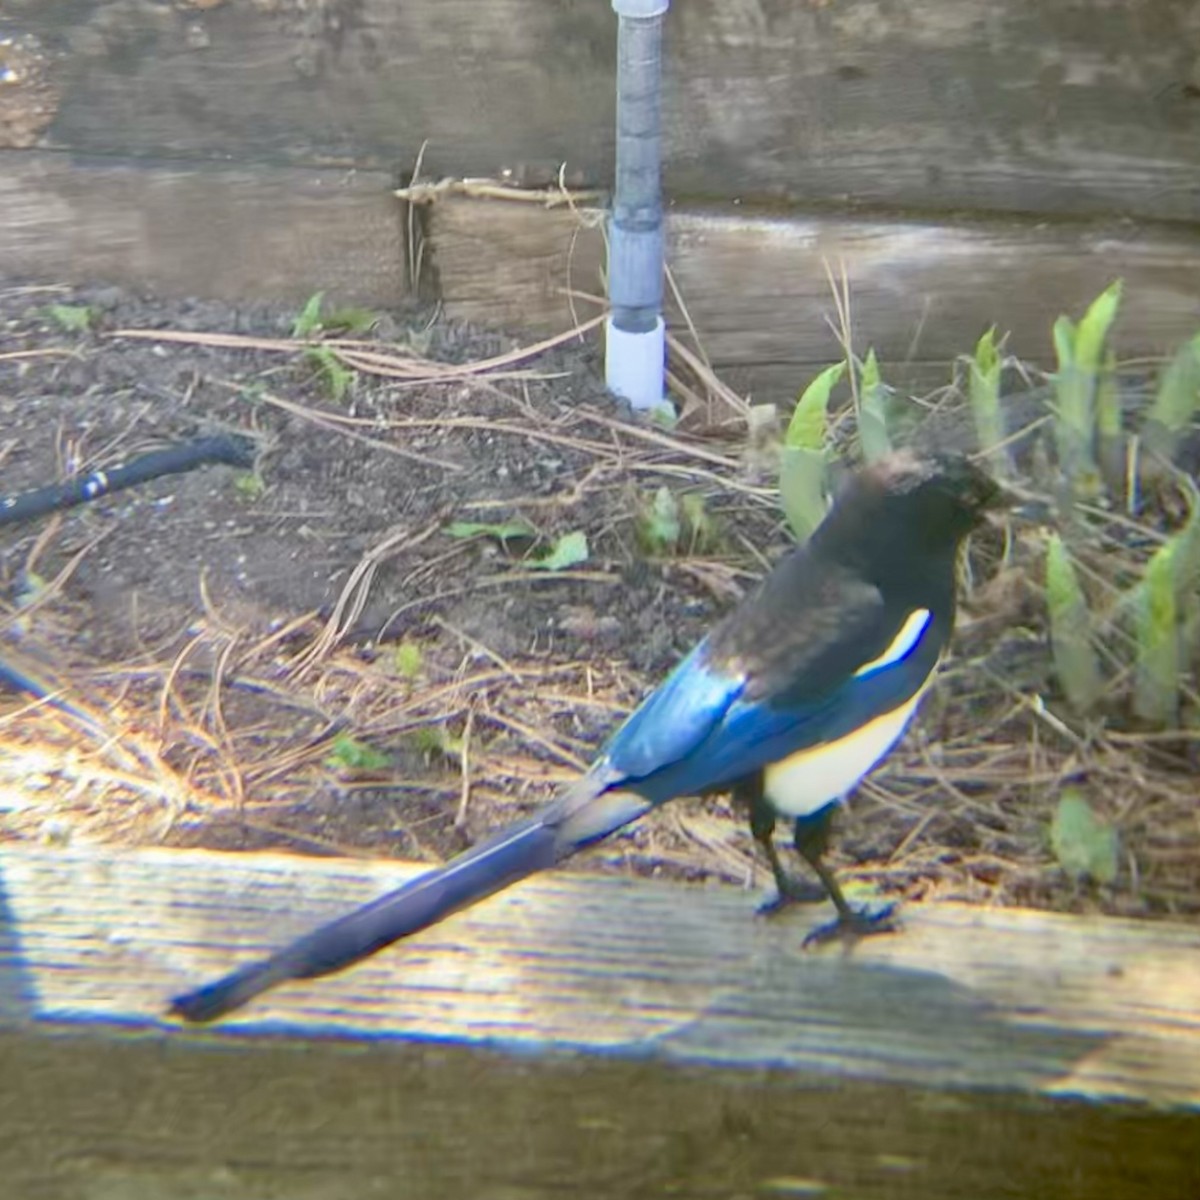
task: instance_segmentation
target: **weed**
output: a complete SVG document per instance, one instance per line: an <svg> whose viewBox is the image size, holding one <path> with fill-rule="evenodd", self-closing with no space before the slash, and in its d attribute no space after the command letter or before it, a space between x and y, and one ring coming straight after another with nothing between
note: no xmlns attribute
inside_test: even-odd
<svg viewBox="0 0 1200 1200"><path fill-rule="evenodd" d="M85 333L90 331L96 316L95 310L89 306L53 304L46 308L46 313L64 332L75 333Z"/></svg>
<svg viewBox="0 0 1200 1200"><path fill-rule="evenodd" d="M587 562L590 553L586 534L582 531L572 531L558 538L548 552L542 556L528 560L525 565L533 569L549 571L560 571Z"/></svg>
<svg viewBox="0 0 1200 1200"><path fill-rule="evenodd" d="M342 734L335 739L324 761L327 767L345 773L376 772L390 768L391 759L367 744L360 741L347 734Z"/></svg>
<svg viewBox="0 0 1200 1200"><path fill-rule="evenodd" d="M254 471L245 471L237 474L234 479L234 487L239 496L248 502L255 502L262 497L266 489L265 481L259 473Z"/></svg>
<svg viewBox="0 0 1200 1200"><path fill-rule="evenodd" d="M1055 395L1055 430L1060 469L1075 496L1094 497L1100 489L1096 458L1096 398L1106 340L1120 304L1121 284L1119 279L1097 297L1077 325L1065 314L1056 319L1052 332L1059 366L1054 377Z"/></svg>
<svg viewBox="0 0 1200 1200"><path fill-rule="evenodd" d="M845 374L846 362L838 362L819 373L800 396L786 430L780 462L780 487L782 508L797 541L805 541L823 518L827 507L827 475L829 433L828 404L832 390Z"/></svg>
<svg viewBox="0 0 1200 1200"><path fill-rule="evenodd" d="M304 357L316 367L318 373L324 380L334 401L340 403L346 396L356 377L356 373L350 368L346 367L331 348L323 345L313 345L304 350Z"/></svg>
<svg viewBox="0 0 1200 1200"><path fill-rule="evenodd" d="M420 644L410 639L405 639L396 645L392 657L393 668L400 677L410 683L417 681L420 677L424 668L424 654Z"/></svg>
<svg viewBox="0 0 1200 1200"><path fill-rule="evenodd" d="M1061 867L1076 880L1088 879L1102 885L1112 884L1117 877L1119 845L1116 831L1098 818L1084 797L1071 787L1062 793L1051 822L1050 833L1051 847Z"/></svg>

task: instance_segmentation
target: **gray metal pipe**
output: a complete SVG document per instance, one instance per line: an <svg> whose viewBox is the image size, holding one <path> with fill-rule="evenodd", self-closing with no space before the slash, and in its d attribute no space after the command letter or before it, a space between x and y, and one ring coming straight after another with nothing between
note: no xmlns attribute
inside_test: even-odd
<svg viewBox="0 0 1200 1200"><path fill-rule="evenodd" d="M606 376L611 390L629 399L637 408L649 408L662 401L665 333L662 320L664 239L661 191L661 94L663 21L670 0L611 0L618 19L616 181L609 230L608 278L610 309L606 355Z"/></svg>

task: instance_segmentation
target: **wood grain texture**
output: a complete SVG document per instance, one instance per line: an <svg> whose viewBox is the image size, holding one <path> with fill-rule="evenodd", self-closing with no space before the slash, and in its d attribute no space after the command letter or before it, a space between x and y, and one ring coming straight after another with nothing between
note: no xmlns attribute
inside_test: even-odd
<svg viewBox="0 0 1200 1200"><path fill-rule="evenodd" d="M1070 1200L1194 1200L1200 1192L1200 1114L1022 1097L977 1090L935 1094L850 1080L819 1082L781 1070L661 1066L612 1056L560 1054L517 1056L430 1042L349 1044L333 1039L242 1038L235 1042L147 1035L101 1036L82 1027L47 1037L0 1033L0 1167L7 1195L35 1200L344 1200L363 1197L507 1200L651 1200L663 1197L852 1197L856 1200L976 1200L1003 1196Z"/></svg>
<svg viewBox="0 0 1200 1200"><path fill-rule="evenodd" d="M1200 326L1200 230L1117 222L1049 223L1015 221L865 221L833 216L796 216L789 220L674 210L668 223L668 260L709 357L727 381L761 401L788 403L818 368L840 357L827 265L837 274L843 263L851 289L854 345L860 354L873 345L889 382L931 385L949 381L949 362L972 349L990 324L1010 333L1009 351L1052 368L1051 325L1062 311L1078 315L1117 276L1126 284L1113 340L1123 357L1170 353ZM441 199L429 207L428 246L448 314L469 320L556 332L572 322L564 288L597 292L603 245L596 214L542 209L530 205L463 198Z"/></svg>
<svg viewBox="0 0 1200 1200"><path fill-rule="evenodd" d="M1059 312L1078 314L1117 275L1127 284L1114 339L1123 357L1170 353L1200 326L1200 230L1123 222L873 221L813 215L784 219L675 210L668 223L670 264L709 357L729 383L759 401L787 404L817 369L840 356L826 266L844 264L851 285L855 347L875 347L889 383L925 389L949 380L949 366L992 322L1011 333L1009 348L1023 359L1051 367L1050 329ZM178 295L300 303L320 289L335 303L389 308L407 299L406 215L385 172L79 160L48 152L0 151L0 254L8 271L40 278L101 279ZM427 283L450 316L508 330L557 333L575 321L566 290L599 293L604 253L601 212L545 208L534 204L446 196L421 209ZM595 308L579 300L574 315L592 315Z"/></svg>
<svg viewBox="0 0 1200 1200"><path fill-rule="evenodd" d="M1200 928L943 905L907 909L903 935L862 944L850 955L801 951L803 932L821 914L800 912L775 922L755 919L751 895L554 873L517 888L339 976L280 989L217 1028L217 1037L275 1032L351 1040L432 1040L532 1051L569 1050L677 1065L782 1068L802 1079L852 1079L930 1089L991 1088L1026 1095L1108 1097L1200 1108ZM0 850L0 1026L27 1031L58 1023L162 1028L166 998L399 883L416 868L387 864L152 851L123 853L7 847Z"/></svg>
<svg viewBox="0 0 1200 1200"><path fill-rule="evenodd" d="M278 168L258 169L200 164L158 164L88 160L44 152L0 151L0 260L9 275L123 283L176 296L303 303L315 290L326 290L334 303L391 307L406 295L402 214L390 192L392 177L380 172Z"/></svg>
<svg viewBox="0 0 1200 1200"><path fill-rule="evenodd" d="M1194 0L1076 0L1068 5L1037 0L836 0L832 2L688 0L673 7L667 24L666 187L679 200L860 204L931 211L1114 213L1187 221L1200 219L1200 66L1197 54L1200 20ZM530 179L552 179L563 162L572 181L604 182L611 178L616 23L609 6L580 0L410 0L277 0L169 5L150 0L9 0L8 29L55 54L50 87L58 108L41 144L87 153L378 168L411 167L425 138L431 142L425 165L436 175L496 175L506 169Z"/></svg>

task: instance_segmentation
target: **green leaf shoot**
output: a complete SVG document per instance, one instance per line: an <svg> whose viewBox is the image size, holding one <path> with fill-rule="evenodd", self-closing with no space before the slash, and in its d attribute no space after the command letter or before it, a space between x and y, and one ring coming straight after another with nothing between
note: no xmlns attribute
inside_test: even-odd
<svg viewBox="0 0 1200 1200"><path fill-rule="evenodd" d="M1045 591L1050 627L1052 657L1056 675L1070 705L1081 714L1090 712L1102 694L1103 683L1097 654L1091 639L1091 621L1085 595L1061 537L1054 533L1047 547Z"/></svg>
<svg viewBox="0 0 1200 1200"><path fill-rule="evenodd" d="M519 519L498 523L484 523L465 521L453 521L442 530L448 536L459 539L466 539L483 536L490 537L498 541L504 542L510 539L531 537L536 535L530 523Z"/></svg>
<svg viewBox="0 0 1200 1200"><path fill-rule="evenodd" d="M308 298L304 306L293 322L292 337L298 339L308 339L313 337L321 331L323 324L321 317L321 309L324 297L324 291L318 291Z"/></svg>
<svg viewBox="0 0 1200 1200"><path fill-rule="evenodd" d="M1002 362L997 345L994 325L980 337L969 363L968 398L980 450L991 455L990 459L997 474L1005 475L1011 472L1011 463L1006 451L994 451L1005 440L1005 430L1000 401L1000 386Z"/></svg>
<svg viewBox="0 0 1200 1200"><path fill-rule="evenodd" d="M1050 837L1053 852L1062 869L1075 880L1088 879L1103 885L1113 884L1117 876L1119 863L1119 841L1115 830L1099 819L1087 801L1076 789L1068 788L1062 794L1051 822Z"/></svg>
<svg viewBox="0 0 1200 1200"><path fill-rule="evenodd" d="M1133 709L1138 717L1158 727L1167 727L1174 724L1177 718L1180 681L1179 642L1179 612L1176 591L1176 561L1180 546L1178 539L1174 538L1157 549L1147 564L1137 592L1136 617L1136 658L1134 676Z"/></svg>
<svg viewBox="0 0 1200 1200"><path fill-rule="evenodd" d="M642 504L636 522L638 538L647 553L654 555L667 555L675 553L679 546L683 531L683 525L680 506L672 490L664 485L659 487L651 498Z"/></svg>
<svg viewBox="0 0 1200 1200"><path fill-rule="evenodd" d="M886 409L888 390L882 379L874 349L871 348L860 370L859 387L858 429L863 456L869 462L875 461L889 452L891 448Z"/></svg>
<svg viewBox="0 0 1200 1200"><path fill-rule="evenodd" d="M827 492L827 461L824 451L805 448L785 446L781 452L780 465L780 500L787 521L798 543L806 541L824 517L828 507Z"/></svg>
<svg viewBox="0 0 1200 1200"><path fill-rule="evenodd" d="M53 321L65 332L78 333L85 333L89 331L94 319L94 312L89 306L53 304L47 307L46 311Z"/></svg>
<svg viewBox="0 0 1200 1200"><path fill-rule="evenodd" d="M560 571L586 562L589 556L589 548L586 535L583 531L573 531L562 536L555 542L549 553L540 558L529 560L526 565L533 569L549 571Z"/></svg>
<svg viewBox="0 0 1200 1200"><path fill-rule="evenodd" d="M347 734L340 734L334 741L324 761L327 766L338 771L355 772L377 772L387 769L391 764L390 758L369 745L358 740Z"/></svg>
<svg viewBox="0 0 1200 1200"><path fill-rule="evenodd" d="M787 428L784 439L784 447L823 452L828 442L828 403L834 386L840 381L846 370L846 363L842 361L825 368L810 382L798 400Z"/></svg>
<svg viewBox="0 0 1200 1200"><path fill-rule="evenodd" d="M408 682L415 682L421 675L424 665L424 653L420 644L412 639L405 639L395 646L392 659L395 673Z"/></svg>

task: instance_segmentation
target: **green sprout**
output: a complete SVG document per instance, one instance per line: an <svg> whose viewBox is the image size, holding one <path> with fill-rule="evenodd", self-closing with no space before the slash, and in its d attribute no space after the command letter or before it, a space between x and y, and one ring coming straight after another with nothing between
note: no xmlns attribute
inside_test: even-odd
<svg viewBox="0 0 1200 1200"><path fill-rule="evenodd" d="M443 532L448 536L459 539L466 539L478 537L489 537L502 543L514 539L531 538L536 536L536 532L528 522L518 519L510 521L498 523L487 523L464 521L455 521L446 526Z"/></svg>
<svg viewBox="0 0 1200 1200"><path fill-rule="evenodd" d="M325 765L340 772L352 773L363 772L377 772L387 769L391 764L391 760L379 751L347 734L342 734L335 739L325 759Z"/></svg>
<svg viewBox="0 0 1200 1200"><path fill-rule="evenodd" d="M244 471L238 473L234 479L234 487L239 496L249 502L254 502L260 499L266 491L266 485L264 479L257 471Z"/></svg>
<svg viewBox="0 0 1200 1200"><path fill-rule="evenodd" d="M394 671L403 679L409 682L414 682L421 676L424 666L424 653L419 643L410 639L405 639L395 647L392 659Z"/></svg>
<svg viewBox="0 0 1200 1200"><path fill-rule="evenodd" d="M1054 378L1056 398L1055 431L1060 467L1073 492L1082 496L1094 495L1099 483L1095 455L1096 429L1096 396L1107 336L1119 307L1122 285L1119 279L1095 299L1077 326L1065 314L1058 318L1052 330L1059 368Z"/></svg>
<svg viewBox="0 0 1200 1200"><path fill-rule="evenodd" d="M1154 400L1147 415L1143 430L1143 439L1147 449L1168 459L1172 457L1179 441L1191 424L1194 416L1200 409L1200 334L1197 334L1176 353L1161 376Z"/></svg>
<svg viewBox="0 0 1200 1200"><path fill-rule="evenodd" d="M1089 879L1101 885L1113 884L1117 876L1119 861L1119 844L1116 831L1098 818L1086 799L1075 789L1069 787L1062 794L1051 822L1050 833L1051 846L1058 862L1065 872L1076 880Z"/></svg>
<svg viewBox="0 0 1200 1200"><path fill-rule="evenodd" d="M1181 675L1195 650L1200 630L1200 497L1200 493L1189 479L1185 479L1191 509L1186 523L1153 553L1134 592L1136 656L1134 675L1133 710L1140 719L1161 727L1173 725L1178 719Z"/></svg>
<svg viewBox="0 0 1200 1200"><path fill-rule="evenodd" d="M64 332L75 333L85 333L90 330L95 318L95 312L90 306L76 305L52 304L45 309L46 313Z"/></svg>
<svg viewBox="0 0 1200 1200"><path fill-rule="evenodd" d="M1076 572L1061 538L1056 534L1051 537L1047 550L1045 592L1049 618L1052 656L1056 674L1068 702L1079 714L1088 714L1103 693L1103 684L1097 655L1090 636L1091 622L1087 603Z"/></svg>
<svg viewBox="0 0 1200 1200"><path fill-rule="evenodd" d="M887 417L887 401L889 390L882 380L874 349L870 349L859 373L858 390L858 420L859 438L863 454L867 462L873 462L890 452L891 448Z"/></svg>
<svg viewBox="0 0 1200 1200"><path fill-rule="evenodd" d="M846 362L839 362L823 370L810 383L799 398L785 433L780 463L780 488L782 508L797 541L805 541L823 518L827 507L828 421L828 405L832 390L845 373Z"/></svg>
<svg viewBox="0 0 1200 1200"><path fill-rule="evenodd" d="M554 572L568 569L586 562L589 556L589 547L585 533L581 531L572 531L558 538L549 551L544 556L527 561L525 565L532 569Z"/></svg>
<svg viewBox="0 0 1200 1200"><path fill-rule="evenodd" d="M684 530L680 504L670 489L664 485L658 488L650 500L641 505L635 520L635 530L638 541L647 554L662 556L677 553Z"/></svg>
<svg viewBox="0 0 1200 1200"><path fill-rule="evenodd" d="M356 377L356 372L343 363L332 348L322 345L314 345L305 349L304 355L307 360L314 364L319 374L324 380L334 401L340 403L345 397Z"/></svg>
<svg viewBox="0 0 1200 1200"><path fill-rule="evenodd" d="M969 361L968 395L979 448L990 456L989 460L996 475L1009 476L1012 472L1012 463L1007 448L1003 447L1006 435L1000 401L1000 384L1003 362L997 345L994 325L980 337L973 356Z"/></svg>

